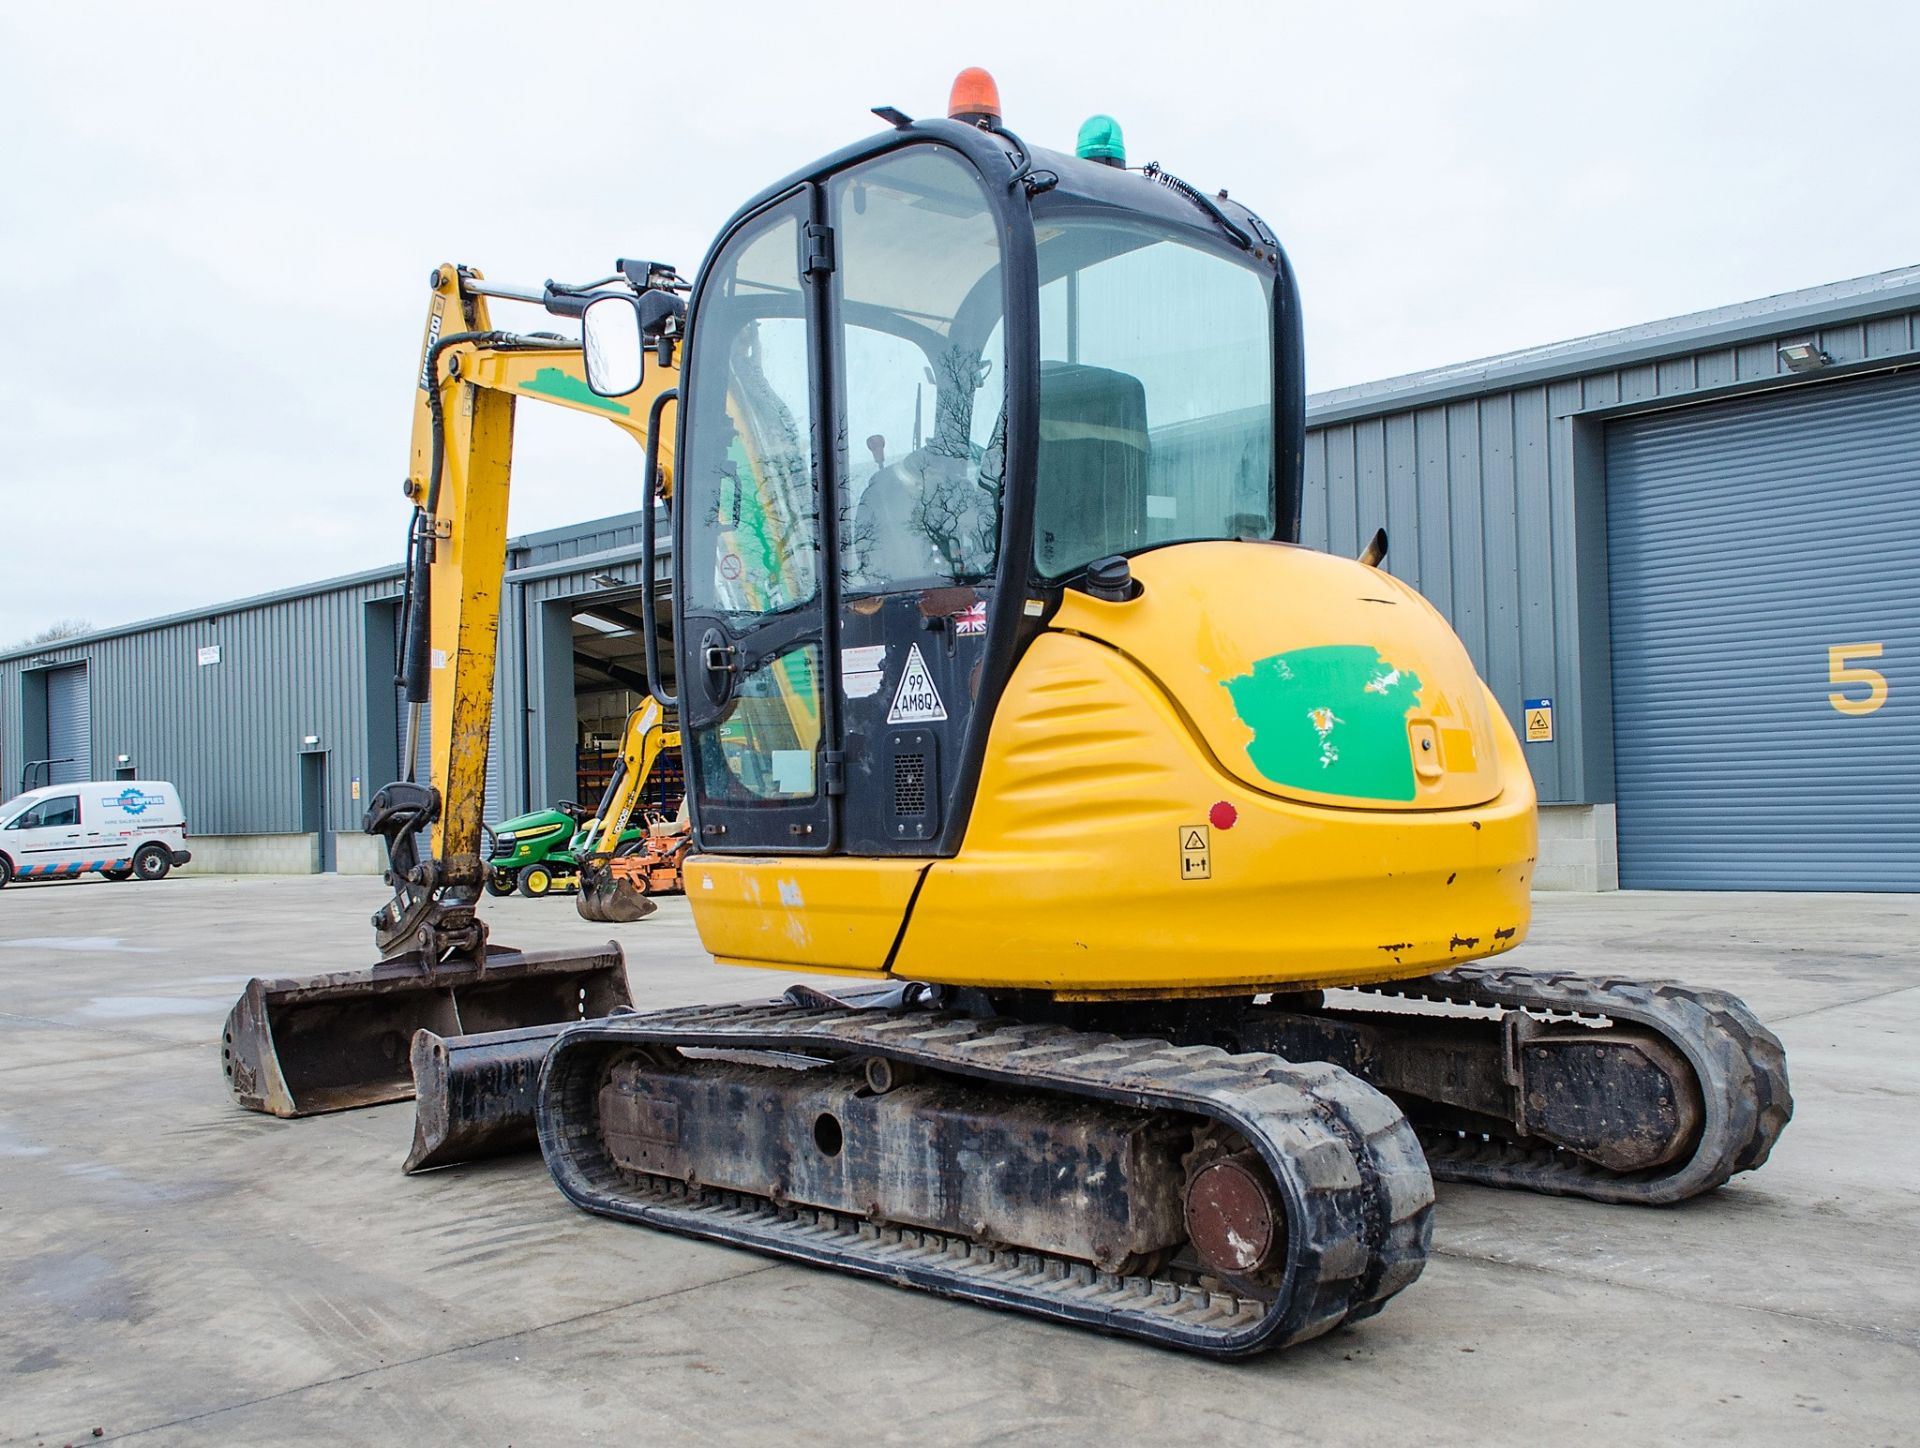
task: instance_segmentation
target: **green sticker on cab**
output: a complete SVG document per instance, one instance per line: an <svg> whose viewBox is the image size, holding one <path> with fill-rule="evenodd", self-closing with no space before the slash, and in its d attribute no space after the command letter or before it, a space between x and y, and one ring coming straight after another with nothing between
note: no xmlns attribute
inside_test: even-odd
<svg viewBox="0 0 1920 1448"><path fill-rule="evenodd" d="M1257 770L1276 785L1351 798L1406 801L1416 798L1416 782L1405 717L1417 705L1421 682L1416 674L1397 668L1376 649L1365 645L1325 645L1289 651L1256 661L1249 672L1223 682L1240 719L1254 732L1246 753Z"/></svg>

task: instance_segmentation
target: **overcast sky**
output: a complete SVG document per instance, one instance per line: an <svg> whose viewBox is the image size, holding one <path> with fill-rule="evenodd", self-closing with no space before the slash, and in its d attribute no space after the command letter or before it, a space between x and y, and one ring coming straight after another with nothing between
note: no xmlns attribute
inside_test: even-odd
<svg viewBox="0 0 1920 1448"><path fill-rule="evenodd" d="M411 393L430 268L454 259L511 282L601 276L617 255L667 259L690 272L730 210L766 182L874 128L870 104L937 115L958 67L982 63L997 75L1009 124L1035 143L1067 149L1090 111L1119 117L1135 164L1153 160L1209 189L1225 185L1275 223L1301 275L1314 391L1920 262L1920 132L1912 109L1920 22L1911 3L1219 5L972 1L944 6L727 3L702 5L62 4L0 8L0 313L12 326L0 373L0 647L69 616L105 626L378 565L399 553ZM594 419L523 406L511 526L517 533L626 510L638 501L638 450Z"/></svg>

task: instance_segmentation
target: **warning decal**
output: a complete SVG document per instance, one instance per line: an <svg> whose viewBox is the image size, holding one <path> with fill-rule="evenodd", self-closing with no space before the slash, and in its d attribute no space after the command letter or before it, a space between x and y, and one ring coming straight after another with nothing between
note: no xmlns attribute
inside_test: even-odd
<svg viewBox="0 0 1920 1448"><path fill-rule="evenodd" d="M1553 742L1553 701L1550 697L1523 700L1525 736L1527 742Z"/></svg>
<svg viewBox="0 0 1920 1448"><path fill-rule="evenodd" d="M848 698L865 698L879 693L883 683L883 671L886 650L884 644L844 648L841 654L841 674L843 691Z"/></svg>
<svg viewBox="0 0 1920 1448"><path fill-rule="evenodd" d="M1183 880L1204 880L1210 878L1210 838L1208 825L1188 825L1179 828L1180 875Z"/></svg>
<svg viewBox="0 0 1920 1448"><path fill-rule="evenodd" d="M918 646L914 644L910 648L905 667L887 718L891 724L944 721L948 716Z"/></svg>

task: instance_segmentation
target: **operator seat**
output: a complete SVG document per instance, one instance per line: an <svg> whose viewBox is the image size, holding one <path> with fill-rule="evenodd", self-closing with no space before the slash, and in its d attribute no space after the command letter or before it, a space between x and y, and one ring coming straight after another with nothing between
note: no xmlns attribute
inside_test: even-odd
<svg viewBox="0 0 1920 1448"><path fill-rule="evenodd" d="M654 838L667 838L690 833L691 828L688 797L683 793L676 812L672 818L656 817L648 821L648 834Z"/></svg>
<svg viewBox="0 0 1920 1448"><path fill-rule="evenodd" d="M1041 365L1038 473L1035 515L1036 554L1043 572L1057 576L1100 556L1131 551L1147 540L1150 445L1143 383L1132 374L1081 364L1043 360Z"/></svg>

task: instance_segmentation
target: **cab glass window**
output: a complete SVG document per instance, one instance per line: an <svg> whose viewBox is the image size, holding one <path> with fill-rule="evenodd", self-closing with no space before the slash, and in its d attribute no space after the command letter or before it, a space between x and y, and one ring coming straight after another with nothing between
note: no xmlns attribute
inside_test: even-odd
<svg viewBox="0 0 1920 1448"><path fill-rule="evenodd" d="M819 700L819 647L811 642L782 655L770 665L745 674L725 720L697 733L697 746L701 751L701 786L707 798L719 803L812 798L816 790L816 761L820 737Z"/></svg>
<svg viewBox="0 0 1920 1448"><path fill-rule="evenodd" d="M840 460L840 577L853 594L916 589L981 580L994 571L998 550L1004 465L1005 379L1001 245L993 214L972 169L945 146L914 146L838 176L828 186L829 209L838 253L835 275L840 372L834 398Z"/></svg>
<svg viewBox="0 0 1920 1448"><path fill-rule="evenodd" d="M819 590L819 505L812 464L806 325L799 276L799 226L791 211L761 221L758 232L736 240L721 273L706 284L689 393L708 413L700 419L677 494L697 510L686 519L687 560L684 572L690 609L744 619L783 612L814 600Z"/></svg>
<svg viewBox="0 0 1920 1448"><path fill-rule="evenodd" d="M1057 579L1097 559L1176 541L1273 536L1276 525L1271 281L1266 275L1219 252L1169 236L1142 222L1064 217L1040 230L1040 427L1034 549L1041 576Z"/></svg>

